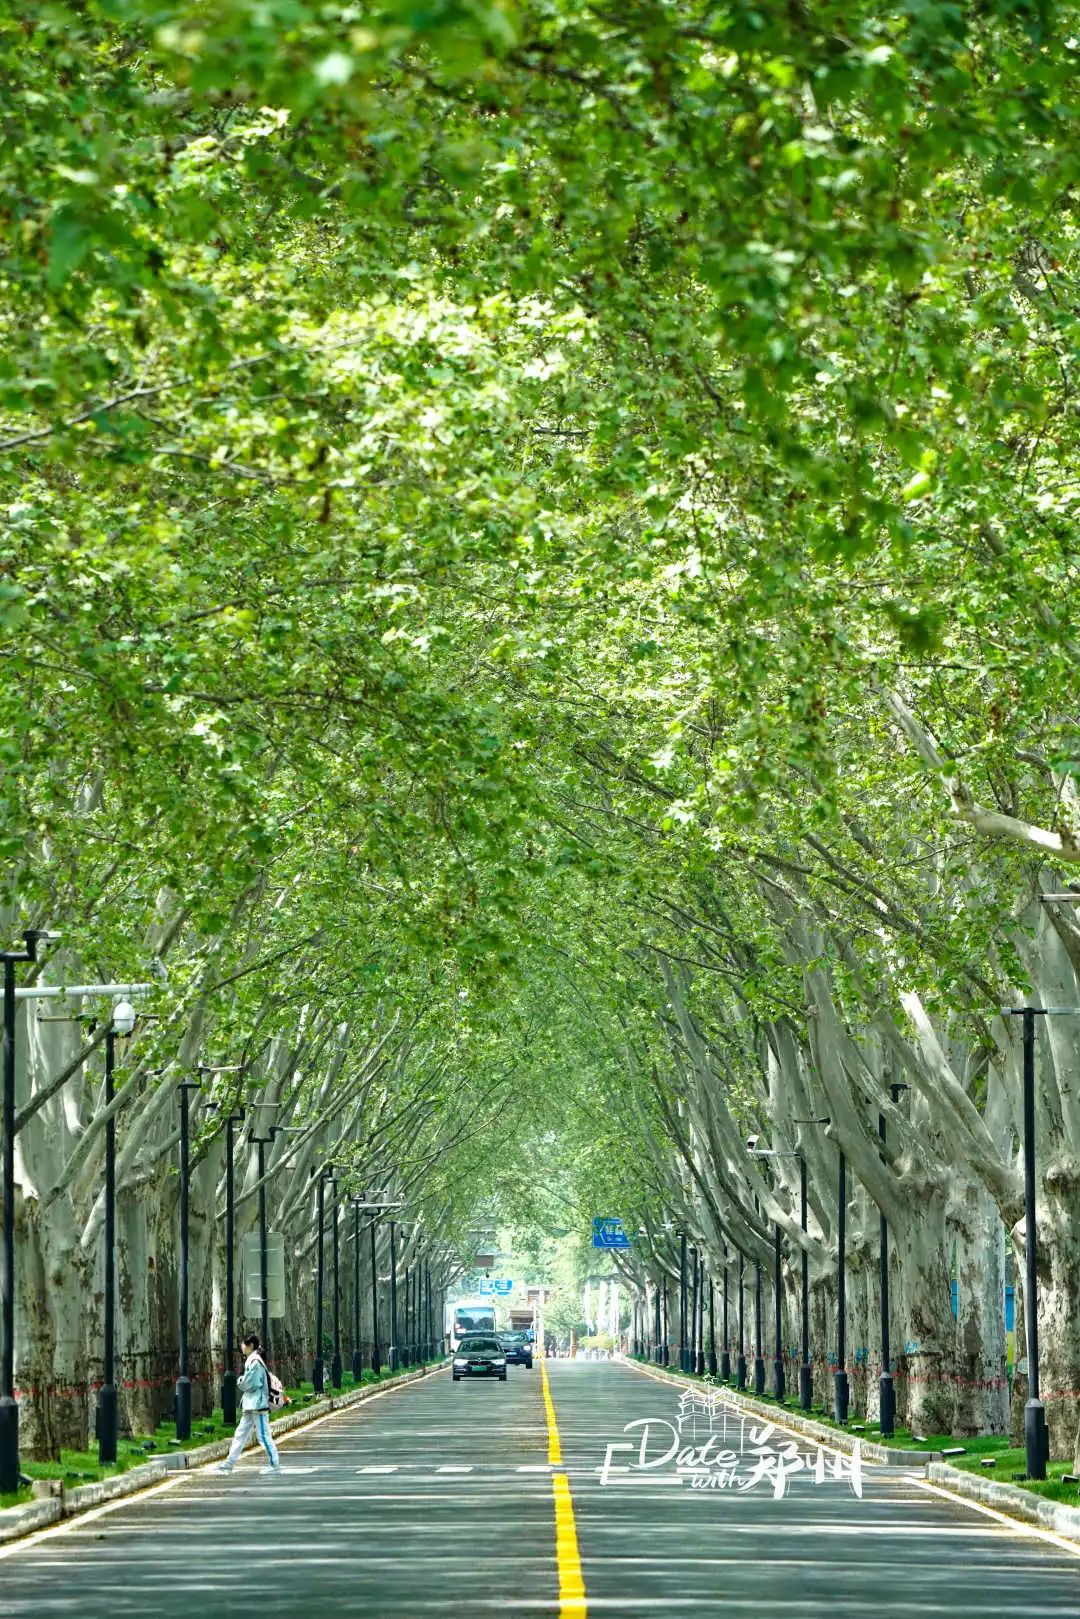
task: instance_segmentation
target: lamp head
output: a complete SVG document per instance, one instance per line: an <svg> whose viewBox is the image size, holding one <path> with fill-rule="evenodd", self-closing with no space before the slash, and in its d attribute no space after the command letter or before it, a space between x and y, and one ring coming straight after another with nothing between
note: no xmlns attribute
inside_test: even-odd
<svg viewBox="0 0 1080 1619"><path fill-rule="evenodd" d="M112 1013L112 1026L116 1034L128 1037L133 1031L136 1020L136 1013L134 1007L126 1000L121 998L114 1003Z"/></svg>
<svg viewBox="0 0 1080 1619"><path fill-rule="evenodd" d="M746 1146L749 1153L756 1151L760 1138L758 1134L752 1134L747 1137Z"/></svg>

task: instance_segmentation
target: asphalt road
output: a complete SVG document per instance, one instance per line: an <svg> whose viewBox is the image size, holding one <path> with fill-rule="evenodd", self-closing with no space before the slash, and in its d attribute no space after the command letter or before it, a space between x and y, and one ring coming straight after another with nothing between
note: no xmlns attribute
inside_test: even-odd
<svg viewBox="0 0 1080 1619"><path fill-rule="evenodd" d="M549 1438L539 1370L512 1367L508 1383L452 1383L445 1373L385 1395L302 1432L282 1445L283 1476L263 1477L254 1453L230 1478L203 1471L0 1557L0 1614L37 1619L77 1614L84 1619L316 1616L323 1619L412 1619L427 1615L560 1614ZM804 1466L787 1478L782 1499L775 1498L777 1432L758 1447L752 1427L713 1411L679 1413L677 1391L623 1365L555 1362L548 1367L588 1606L562 1609L568 1615L742 1616L853 1619L884 1615L1038 1619L1080 1612L1080 1557L927 1493L901 1470L865 1469L861 1499L822 1457L823 1478ZM663 1454L670 1434L699 1454L638 1470L640 1429L623 1434L625 1423L650 1419L646 1461ZM605 1482L602 1470L608 1442L635 1446L615 1453ZM725 1448L737 1453L733 1467L712 1465Z"/></svg>

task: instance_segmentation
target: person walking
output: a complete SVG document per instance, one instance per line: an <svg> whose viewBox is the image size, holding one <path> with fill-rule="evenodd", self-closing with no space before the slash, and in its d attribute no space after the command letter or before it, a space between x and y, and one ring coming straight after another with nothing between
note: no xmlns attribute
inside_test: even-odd
<svg viewBox="0 0 1080 1619"><path fill-rule="evenodd" d="M244 1450L254 1437L265 1449L269 1465L262 1469L265 1474L278 1475L281 1471L279 1453L271 1435L269 1418L270 1400L269 1373L261 1354L259 1337L252 1334L240 1340L245 1359L244 1371L236 1383L242 1397L241 1414L228 1455L214 1470L219 1473L231 1473Z"/></svg>

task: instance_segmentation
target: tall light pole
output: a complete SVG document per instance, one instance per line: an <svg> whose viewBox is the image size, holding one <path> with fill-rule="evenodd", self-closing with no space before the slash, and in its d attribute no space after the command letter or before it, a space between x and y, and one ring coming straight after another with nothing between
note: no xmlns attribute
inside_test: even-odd
<svg viewBox="0 0 1080 1619"><path fill-rule="evenodd" d="M179 1146L179 1236L180 1240L179 1277L179 1365L175 1388L176 1438L182 1441L191 1437L192 1391L189 1370L189 1302L190 1208L190 1135L189 1092L200 1088L199 1079L181 1081L177 1087L180 1121Z"/></svg>
<svg viewBox="0 0 1080 1619"><path fill-rule="evenodd" d="M360 1345L361 1321L360 1294L360 1214L359 1199L352 1198L353 1212L354 1272L352 1378L355 1384L359 1384L363 1370L363 1359Z"/></svg>
<svg viewBox="0 0 1080 1619"><path fill-rule="evenodd" d="M1027 1476L1033 1480L1045 1480L1049 1456L1049 1434L1041 1395L1038 1334L1037 1261L1035 1061L1036 1017L1080 1014L1080 1007L1048 1007L1023 1006L1002 1008L1002 1016L1019 1016L1022 1020L1023 1059L1023 1142L1025 1210L1025 1328L1028 1375L1028 1396L1024 1410L1025 1446ZM1078 902L1078 894L1046 894L1039 897L1045 900Z"/></svg>
<svg viewBox="0 0 1080 1619"><path fill-rule="evenodd" d="M0 1251L0 1493L15 1493L21 1478L19 1460L19 1413L14 1384L14 1310L15 1292L14 1237L15 1203L14 1193L15 1087L16 965L38 961L38 944L59 939L60 934L34 929L24 931L24 950L0 952L4 967L2 1143L0 1147L3 1187L0 1217L4 1235Z"/></svg>
<svg viewBox="0 0 1080 1619"><path fill-rule="evenodd" d="M882 1437L891 1437L895 1431L895 1388L891 1370L888 1220L881 1212L879 1227L879 1289L882 1368L879 1384L879 1430ZM885 1115L879 1112L878 1124L879 1138L884 1149L887 1131ZM906 1084L897 1082L890 1085L891 1100L896 1106L901 1091L908 1088Z"/></svg>
<svg viewBox="0 0 1080 1619"><path fill-rule="evenodd" d="M718 1374L718 1363L716 1339L715 1306L715 1286L710 1267L709 1282L709 1326L710 1344L708 1358L708 1370L710 1375L714 1377Z"/></svg>
<svg viewBox="0 0 1080 1619"><path fill-rule="evenodd" d="M313 1389L315 1394L323 1393L325 1384L323 1346L324 1291L325 1269L324 1236L324 1198L327 1173L325 1168L317 1177L317 1250L315 1328L315 1341L312 1374Z"/></svg>
<svg viewBox="0 0 1080 1619"><path fill-rule="evenodd" d="M739 1255L738 1280L738 1338L736 1372L736 1387L740 1390L746 1390L747 1368L745 1352L745 1301L744 1284L745 1256L740 1248Z"/></svg>
<svg viewBox="0 0 1080 1619"><path fill-rule="evenodd" d="M379 1214L402 1207L404 1200L387 1198L385 1191L353 1200L357 1212L369 1212L372 1216L370 1223L370 1261L373 1338L371 1368L377 1375L381 1368L379 1332L378 1270L377 1265L377 1224Z"/></svg>
<svg viewBox="0 0 1080 1619"><path fill-rule="evenodd" d="M388 1352L388 1364L391 1372L397 1371L399 1362L398 1337L398 1304L396 1242L396 1223L392 1218L389 1224L390 1287L390 1342Z"/></svg>
<svg viewBox="0 0 1080 1619"><path fill-rule="evenodd" d="M801 1358L799 1373L800 1405L806 1412L812 1409L812 1367L810 1359L808 1262L808 1251L806 1241L808 1226L808 1175L805 1155L800 1154L800 1223L804 1241L801 1248Z"/></svg>
<svg viewBox="0 0 1080 1619"><path fill-rule="evenodd" d="M235 1424L237 1407L237 1377L235 1371L235 1297L235 1127L243 1123L244 1111L242 1107L228 1115L226 1119L226 1244L225 1356L221 1389L222 1418L227 1425Z"/></svg>
<svg viewBox="0 0 1080 1619"><path fill-rule="evenodd" d="M110 1114L105 1125L105 1171L103 1325L104 1334L103 1383L98 1395L97 1422L99 1465L116 1463L118 1450L118 1395L115 1380L116 1214L116 1136L115 1115ZM121 1000L114 1005L105 1036L105 1107L108 1111L115 1098L114 1075L117 1038L130 1036L137 1017L129 1001Z"/></svg>
<svg viewBox="0 0 1080 1619"><path fill-rule="evenodd" d="M333 1349L331 1363L331 1387L341 1389L343 1381L343 1367L341 1349L340 1324L340 1249L339 1210L337 1198L337 1182L335 1178L327 1177L334 1193L332 1243L333 1285L333 1308L332 1312L333 1334Z"/></svg>
<svg viewBox="0 0 1080 1619"><path fill-rule="evenodd" d="M775 1397L779 1403L784 1404L786 1392L786 1382L783 1355L782 1332L782 1284L781 1273L782 1251L782 1236L780 1224L774 1224L774 1293L775 1315L774 1357L773 1372Z"/></svg>
<svg viewBox="0 0 1080 1619"><path fill-rule="evenodd" d="M680 1369L685 1373L690 1369L687 1348L687 1311L688 1307L687 1286L687 1237L685 1231L679 1231L679 1333L680 1337L679 1360Z"/></svg>
<svg viewBox="0 0 1080 1619"><path fill-rule="evenodd" d="M846 1364L846 1157L841 1149L838 1155L838 1198L837 1219L838 1241L837 1282L837 1367L834 1377L834 1419L839 1425L847 1422L849 1401L849 1383Z"/></svg>
<svg viewBox="0 0 1080 1619"><path fill-rule="evenodd" d="M720 1360L720 1378L726 1383L731 1381L730 1334L729 1325L729 1285L730 1257L725 1238L723 1250L724 1255L722 1293L722 1344Z"/></svg>

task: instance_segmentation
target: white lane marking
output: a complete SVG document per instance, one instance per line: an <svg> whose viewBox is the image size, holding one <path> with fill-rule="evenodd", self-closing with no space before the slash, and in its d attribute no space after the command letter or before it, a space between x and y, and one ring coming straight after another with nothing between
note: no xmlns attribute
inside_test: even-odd
<svg viewBox="0 0 1080 1619"><path fill-rule="evenodd" d="M438 1474L465 1474L472 1473L473 1469L472 1465L462 1465L447 1464L438 1466L434 1471Z"/></svg>
<svg viewBox="0 0 1080 1619"><path fill-rule="evenodd" d="M531 1473L548 1474L552 1469L555 1464L549 1463L544 1463L540 1464L524 1464L516 1467L516 1472L521 1473Z"/></svg>
<svg viewBox="0 0 1080 1619"><path fill-rule="evenodd" d="M171 1489L192 1476L189 1472L180 1472L174 1476L136 1493L79 1513L60 1523L47 1526L0 1548L0 1560L29 1549L42 1541L80 1529L86 1524L124 1506L129 1506Z"/></svg>
<svg viewBox="0 0 1080 1619"><path fill-rule="evenodd" d="M917 1479L912 1481L921 1490L988 1517L1018 1536L1040 1539L1080 1558L1080 1545L1041 1527L1012 1518L980 1502L976 1502L928 1481Z"/></svg>
<svg viewBox="0 0 1080 1619"><path fill-rule="evenodd" d="M398 1471L398 1464L386 1465L371 1465L369 1464L356 1469L358 1474L392 1474Z"/></svg>

